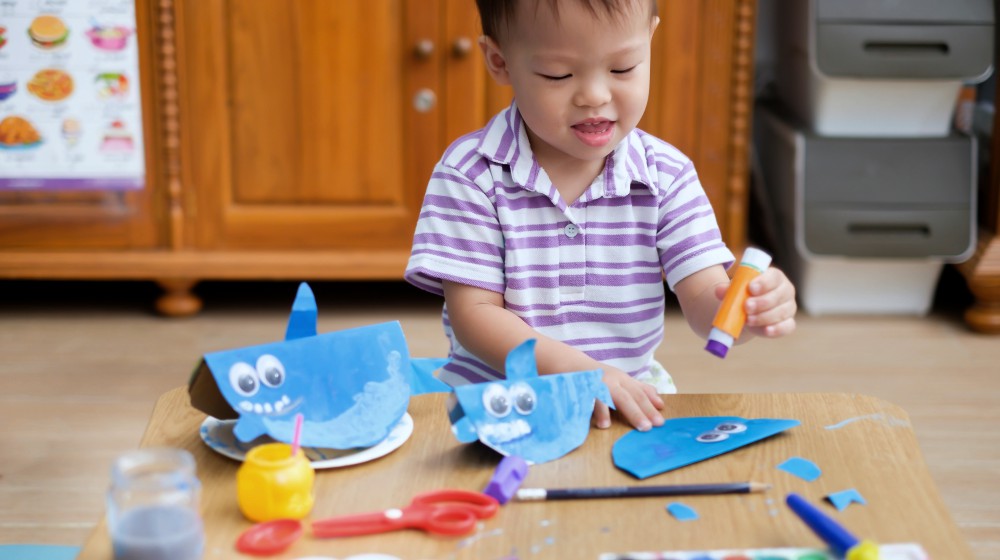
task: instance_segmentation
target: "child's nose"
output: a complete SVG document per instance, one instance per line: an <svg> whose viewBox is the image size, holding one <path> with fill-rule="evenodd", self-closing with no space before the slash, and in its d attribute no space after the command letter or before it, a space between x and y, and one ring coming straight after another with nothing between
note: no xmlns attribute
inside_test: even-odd
<svg viewBox="0 0 1000 560"><path fill-rule="evenodd" d="M610 89L604 80L598 79L583 80L574 97L574 102L577 106L586 107L594 107L601 106L611 101L611 93Z"/></svg>

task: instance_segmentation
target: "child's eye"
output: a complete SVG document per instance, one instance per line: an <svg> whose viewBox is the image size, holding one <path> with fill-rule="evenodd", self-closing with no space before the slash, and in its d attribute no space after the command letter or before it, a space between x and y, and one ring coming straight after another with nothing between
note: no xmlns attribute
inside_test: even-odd
<svg viewBox="0 0 1000 560"><path fill-rule="evenodd" d="M623 69L615 69L611 70L612 73L617 74L625 74L630 72L635 69L638 65Z"/></svg>
<svg viewBox="0 0 1000 560"><path fill-rule="evenodd" d="M572 74L559 75L557 76L543 74L539 73L538 75L548 80L557 81L566 79L572 76Z"/></svg>

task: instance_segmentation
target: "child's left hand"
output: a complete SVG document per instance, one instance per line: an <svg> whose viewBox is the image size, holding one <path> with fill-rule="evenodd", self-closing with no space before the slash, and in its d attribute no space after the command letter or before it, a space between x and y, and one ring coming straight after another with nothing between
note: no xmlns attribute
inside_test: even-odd
<svg viewBox="0 0 1000 560"><path fill-rule="evenodd" d="M744 302L747 315L746 328L755 335L771 338L788 335L794 331L796 326L795 317L797 309L794 286L780 269L770 267L762 274L751 281L748 288L751 296ZM716 296L720 301L725 295L727 285L716 286Z"/></svg>

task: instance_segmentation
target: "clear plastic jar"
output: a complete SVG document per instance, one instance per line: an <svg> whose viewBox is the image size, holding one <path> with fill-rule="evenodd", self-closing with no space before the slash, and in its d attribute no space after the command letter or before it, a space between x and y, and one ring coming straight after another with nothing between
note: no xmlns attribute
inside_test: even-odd
<svg viewBox="0 0 1000 560"><path fill-rule="evenodd" d="M117 458L112 468L110 489L107 494L107 520L116 560L196 560L202 558L204 547L204 533L199 504L201 486L195 472L195 462L191 454L185 450L169 448L150 448L125 453Z"/></svg>

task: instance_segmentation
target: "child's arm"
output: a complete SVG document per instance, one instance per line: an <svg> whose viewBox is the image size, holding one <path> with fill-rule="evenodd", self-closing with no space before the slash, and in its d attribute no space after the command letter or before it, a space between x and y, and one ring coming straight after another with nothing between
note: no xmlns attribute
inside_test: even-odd
<svg viewBox="0 0 1000 560"><path fill-rule="evenodd" d="M580 351L562 342L540 334L504 307L502 294L488 290L445 280L443 286L451 326L460 344L497 371L503 371L507 354L515 347L531 337L537 340L535 348L537 367L540 374L547 374L598 369L604 370L604 378L617 409L630 424L643 431L664 422L659 410L664 404L652 386L633 379L627 373L599 362ZM594 418L598 428L610 427L610 413L606 405L597 401Z"/></svg>
<svg viewBox="0 0 1000 560"><path fill-rule="evenodd" d="M782 271L771 266L762 274L750 282L749 289L751 296L746 300L745 307L747 318L746 327L736 343L744 342L756 335L767 337L777 337L789 334L795 329L795 316L797 309L794 287ZM703 338L707 338L713 320L730 282L729 278L721 265L715 265L692 274L677 283L674 289L686 320L694 332Z"/></svg>

